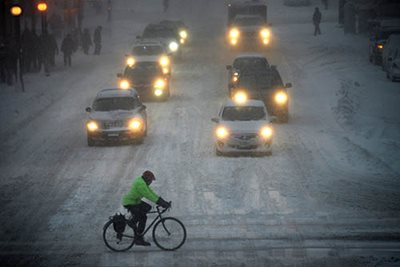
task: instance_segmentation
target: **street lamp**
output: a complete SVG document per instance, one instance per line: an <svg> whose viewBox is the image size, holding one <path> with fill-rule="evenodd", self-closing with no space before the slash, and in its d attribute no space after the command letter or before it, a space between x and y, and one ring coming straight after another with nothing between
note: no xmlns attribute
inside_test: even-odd
<svg viewBox="0 0 400 267"><path fill-rule="evenodd" d="M22 60L21 53L20 34L20 16L22 15L23 11L23 10L21 6L17 4L13 4L10 9L11 16L12 15L15 19L15 36L17 47L17 58L19 69L19 76L21 84L22 90L24 93L24 87L22 71Z"/></svg>
<svg viewBox="0 0 400 267"><path fill-rule="evenodd" d="M42 27L42 34L44 34L47 30L47 18L46 20L47 9L48 7L46 2L44 1L39 1L37 4L37 10L41 13Z"/></svg>

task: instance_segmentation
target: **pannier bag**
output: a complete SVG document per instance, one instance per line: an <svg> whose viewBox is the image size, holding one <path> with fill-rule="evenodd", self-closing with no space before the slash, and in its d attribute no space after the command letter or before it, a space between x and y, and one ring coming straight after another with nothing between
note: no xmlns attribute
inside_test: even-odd
<svg viewBox="0 0 400 267"><path fill-rule="evenodd" d="M118 233L120 234L123 233L126 227L126 223L125 216L123 214L117 213L112 218L114 230Z"/></svg>

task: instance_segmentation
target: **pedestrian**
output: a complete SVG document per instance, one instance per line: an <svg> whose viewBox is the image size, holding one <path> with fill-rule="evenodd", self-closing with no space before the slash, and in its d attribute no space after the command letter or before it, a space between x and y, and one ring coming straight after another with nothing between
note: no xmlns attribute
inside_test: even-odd
<svg viewBox="0 0 400 267"><path fill-rule="evenodd" d="M63 52L64 58L64 66L71 66L71 57L74 50L75 45L73 40L70 34L66 34L68 35L63 39L61 47L61 51Z"/></svg>
<svg viewBox="0 0 400 267"><path fill-rule="evenodd" d="M93 40L95 47L94 55L99 55L101 50L102 35L101 37L102 26L97 26L97 28L95 30Z"/></svg>
<svg viewBox="0 0 400 267"><path fill-rule="evenodd" d="M6 53L5 63L6 81L8 85L12 85L17 79L18 59L18 50L16 46L16 43L10 40L6 40L5 45L5 55Z"/></svg>
<svg viewBox="0 0 400 267"><path fill-rule="evenodd" d="M107 0L107 21L111 21L112 17L111 18L112 14L112 2L111 0Z"/></svg>
<svg viewBox="0 0 400 267"><path fill-rule="evenodd" d="M39 53L39 60L40 58L39 70L40 70L42 65L43 65L45 74L47 76L49 76L50 55L50 40L49 35L46 30L45 32L42 33L39 40L40 40Z"/></svg>
<svg viewBox="0 0 400 267"><path fill-rule="evenodd" d="M92 42L90 34L89 29L85 28L83 33L82 40L82 46L84 54L88 55L89 49L91 45L92 47Z"/></svg>
<svg viewBox="0 0 400 267"><path fill-rule="evenodd" d="M312 19L314 26L315 26L314 35L315 37L318 33L320 36L321 32L320 27L319 27L321 20L322 17L321 12L320 12L318 7L315 7L315 9Z"/></svg>
<svg viewBox="0 0 400 267"><path fill-rule="evenodd" d="M25 27L23 33L22 31L21 40L21 44L22 54L24 65L23 63L23 68L25 72L30 72L33 64L33 38L32 33L29 29L25 23Z"/></svg>
<svg viewBox="0 0 400 267"><path fill-rule="evenodd" d="M6 81L6 61L7 53L5 43L1 38L0 43L0 83L5 83Z"/></svg>
<svg viewBox="0 0 400 267"><path fill-rule="evenodd" d="M163 11L164 13L168 10L169 6L169 0L163 0Z"/></svg>
<svg viewBox="0 0 400 267"><path fill-rule="evenodd" d="M32 43L30 46L30 51L29 49L27 53L28 53L32 54L30 55L32 66L34 71L40 71L40 57L39 53L40 45L40 41L39 37L34 29L32 29Z"/></svg>

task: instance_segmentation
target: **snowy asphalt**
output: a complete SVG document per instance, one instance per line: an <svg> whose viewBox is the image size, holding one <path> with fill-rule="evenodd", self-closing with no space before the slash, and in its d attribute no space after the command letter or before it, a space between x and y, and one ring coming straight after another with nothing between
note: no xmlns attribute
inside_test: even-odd
<svg viewBox="0 0 400 267"><path fill-rule="evenodd" d="M116 1L114 21L104 25L104 50L101 56L85 56L79 51L73 58L73 68L58 67L49 78L39 74L27 74L26 79L27 93L20 94L18 86L1 90L0 111L0 181L1 201L0 266L189 266L339 266L395 266L400 264L400 110L400 85L386 80L382 71L367 63L367 38L360 36L343 36L342 30L336 26L336 10L329 10L321 27L323 35L314 39L309 21L313 7L287 8L279 1L270 1L269 14L275 40L265 54L272 65L277 65L285 81L294 84L289 90L291 116L288 124L276 124L272 157L218 157L214 155L211 118L215 117L221 104L227 98L227 72L224 65L230 64L236 53L228 50L224 43L226 12L223 1L175 1L167 15L152 7L155 3L122 0ZM163 103L148 103L149 133L143 145L117 145L90 147L86 146L85 109L100 89L117 85L116 73L121 71L124 54L145 25L164 17L182 17L189 26L192 39L182 59L174 64L170 99ZM174 205L169 214L183 221L188 231L188 240L177 252L163 252L154 245L150 248L134 247L126 253L113 253L106 248L101 237L102 227L109 216L122 209L120 201L133 179L147 169L153 170L158 178L152 187ZM100 21L99 17L86 19L92 29Z"/></svg>

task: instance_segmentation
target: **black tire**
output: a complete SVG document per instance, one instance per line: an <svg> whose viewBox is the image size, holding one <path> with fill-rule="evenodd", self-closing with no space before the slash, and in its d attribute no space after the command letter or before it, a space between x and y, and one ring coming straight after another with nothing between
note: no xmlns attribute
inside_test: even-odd
<svg viewBox="0 0 400 267"><path fill-rule="evenodd" d="M114 229L112 220L110 220L104 225L103 230L103 240L107 247L113 251L118 252L122 252L127 250L131 248L134 244L134 230L127 225L126 226L125 230L120 239L117 237L117 233ZM129 231L131 231L132 235L130 235Z"/></svg>
<svg viewBox="0 0 400 267"><path fill-rule="evenodd" d="M216 156L223 156L223 153L216 148L215 147L215 152Z"/></svg>
<svg viewBox="0 0 400 267"><path fill-rule="evenodd" d="M87 139L87 143L89 147L91 147L95 145L95 141L90 137L88 135Z"/></svg>
<svg viewBox="0 0 400 267"><path fill-rule="evenodd" d="M175 218L171 217L167 217L157 222L153 228L152 236L155 243L161 250L171 251L179 249L185 242L186 238L186 230L182 222Z"/></svg>

